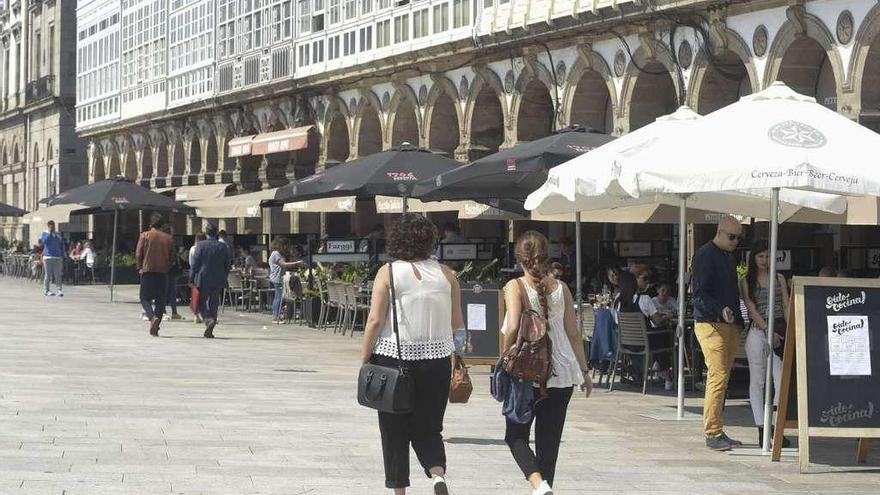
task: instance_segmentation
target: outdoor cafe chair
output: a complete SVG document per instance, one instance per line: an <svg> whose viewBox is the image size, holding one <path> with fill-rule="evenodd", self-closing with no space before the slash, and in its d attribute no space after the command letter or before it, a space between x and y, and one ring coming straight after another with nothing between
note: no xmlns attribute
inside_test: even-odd
<svg viewBox="0 0 880 495"><path fill-rule="evenodd" d="M642 394L647 394L648 374L655 355L659 353L673 353L674 347L651 348L648 335L661 334L667 334L667 330L648 330L644 315L640 312L618 312L618 319L619 338L616 355L611 367L611 375L609 385L609 391L613 390L613 384L617 369L620 364L620 358L624 355L631 357L636 356L643 356Z"/></svg>
<svg viewBox="0 0 880 495"><path fill-rule="evenodd" d="M274 298L274 289L268 277L255 276L253 280L254 283L252 291L257 300L257 304L258 310L262 310L265 308L271 308L271 298Z"/></svg>
<svg viewBox="0 0 880 495"><path fill-rule="evenodd" d="M357 326L359 314L364 316L361 319L362 326L361 332L366 321L366 315L369 310L370 306L362 302L362 297L358 292L357 287L353 284L345 284L343 287L343 293L345 298L346 314L348 316L347 327L350 333L350 337L352 337ZM343 330L343 335L346 333Z"/></svg>
<svg viewBox="0 0 880 495"><path fill-rule="evenodd" d="M223 298L224 306L227 301L234 309L238 310L240 300L243 307L249 307L250 303L250 297L249 290L245 282L241 271L233 270L227 274L227 286L224 290L224 296Z"/></svg>

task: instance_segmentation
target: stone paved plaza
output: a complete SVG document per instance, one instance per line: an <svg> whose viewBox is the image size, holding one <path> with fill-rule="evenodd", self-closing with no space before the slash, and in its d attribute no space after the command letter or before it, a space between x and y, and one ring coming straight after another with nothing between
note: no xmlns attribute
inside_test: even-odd
<svg viewBox="0 0 880 495"><path fill-rule="evenodd" d="M0 494L96 495L101 494L383 494L383 477L375 414L357 405L354 399L359 340L292 325L266 327L268 316L224 311L214 341L201 338L202 329L191 322L164 323L161 338L151 338L135 304L135 287L123 287L118 293L120 302L109 304L106 286L68 287L64 298L43 298L39 285L0 277ZM699 421L661 421L648 416L672 418L674 398L657 390L646 397L625 386L609 394L599 389L591 399L576 398L571 404L557 476L557 494L773 494L880 493L880 448L875 443L867 466L853 467L853 440L816 440L814 474L799 475L794 454L777 464L743 450L733 454L709 452L703 447ZM488 395L488 368L471 369L477 386L470 404L449 406L445 429L452 491L457 495L524 494L530 493L504 444L500 407ZM756 439L747 401L729 401L730 434L751 443ZM429 482L420 474L413 456L413 494L430 493ZM700 398L688 398L688 411L700 413Z"/></svg>

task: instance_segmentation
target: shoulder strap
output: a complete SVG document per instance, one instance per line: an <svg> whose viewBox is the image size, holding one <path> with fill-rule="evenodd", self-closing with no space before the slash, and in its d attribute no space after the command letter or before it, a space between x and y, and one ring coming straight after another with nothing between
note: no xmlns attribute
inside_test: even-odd
<svg viewBox="0 0 880 495"><path fill-rule="evenodd" d="M402 367L402 359L400 341L398 323L397 311L396 294L393 273L393 262L388 262L391 297L392 319L392 326L394 334L395 334L398 359L398 366Z"/></svg>
<svg viewBox="0 0 880 495"><path fill-rule="evenodd" d="M532 309L531 303L529 298L527 294L527 290L524 283L520 277L516 279L519 289L520 293L520 297L523 311Z"/></svg>

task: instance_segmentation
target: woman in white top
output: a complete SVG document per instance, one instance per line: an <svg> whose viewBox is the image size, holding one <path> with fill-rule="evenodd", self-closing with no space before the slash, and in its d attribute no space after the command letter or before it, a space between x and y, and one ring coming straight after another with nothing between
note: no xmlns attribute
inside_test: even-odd
<svg viewBox="0 0 880 495"><path fill-rule="evenodd" d="M436 227L422 215L406 214L393 226L387 241L387 252L394 262L381 268L374 279L371 308L366 324L361 357L362 361L389 366L397 366L397 345L393 331L390 292L392 275L395 290L401 357L414 380L415 404L412 412L405 414L378 413L385 472L385 485L397 494L405 494L409 481L409 448L410 442L426 474L432 479L434 494L448 495L445 478L446 458L442 437L443 421L450 388L453 330L464 329L459 284L453 272L430 257L437 239Z"/></svg>
<svg viewBox="0 0 880 495"><path fill-rule="evenodd" d="M85 260L86 267L90 269L93 268L96 260L96 255L92 241L86 241L84 249L79 253L78 259Z"/></svg>
<svg viewBox="0 0 880 495"><path fill-rule="evenodd" d="M573 299L567 286L548 275L547 270L549 258L548 240L541 233L530 231L520 236L515 246L515 256L520 265L524 268L525 276L521 278L531 306L548 320L551 345L551 361L552 375L547 382L548 396L533 405L533 420L526 424L520 424L507 419L505 440L521 470L532 486L534 495L552 494L552 487L567 408L576 385L589 396L592 386L579 332L577 328ZM507 312L505 326L505 350L516 345L522 308L520 289L517 280L512 280L505 287L505 301ZM528 446L532 422L535 422L535 452Z"/></svg>

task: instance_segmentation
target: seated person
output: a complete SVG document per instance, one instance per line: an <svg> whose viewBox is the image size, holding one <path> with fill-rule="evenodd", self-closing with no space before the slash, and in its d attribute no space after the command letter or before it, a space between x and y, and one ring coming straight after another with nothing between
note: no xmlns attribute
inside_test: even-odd
<svg viewBox="0 0 880 495"><path fill-rule="evenodd" d="M670 319L676 317L678 312L679 307L677 299L673 295L673 288L671 284L667 283L661 283L658 289L658 295L652 299L652 301L659 312L663 314Z"/></svg>
<svg viewBox="0 0 880 495"><path fill-rule="evenodd" d="M652 298L658 295L657 293L657 289L653 284L653 272L648 265L641 264L632 266L631 271L636 278L639 292L647 295Z"/></svg>
<svg viewBox="0 0 880 495"><path fill-rule="evenodd" d="M649 332L664 324L666 319L658 310L651 298L644 294L638 294L637 289L638 285L632 273L628 272L620 272L619 279L620 296L616 299L614 307L616 321L618 312L641 312L647 320ZM673 386L671 367L671 352L653 354L654 362L652 368L658 371L657 375L664 380L666 390L671 390ZM648 333L648 344L652 349L667 348L672 348L672 333Z"/></svg>

